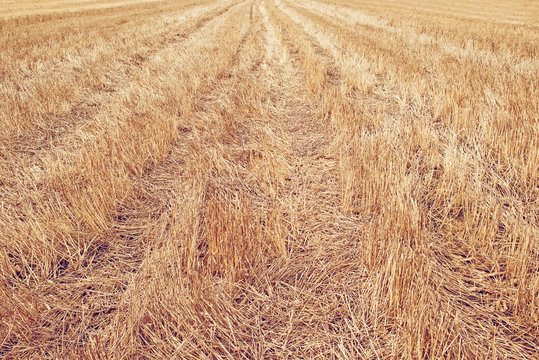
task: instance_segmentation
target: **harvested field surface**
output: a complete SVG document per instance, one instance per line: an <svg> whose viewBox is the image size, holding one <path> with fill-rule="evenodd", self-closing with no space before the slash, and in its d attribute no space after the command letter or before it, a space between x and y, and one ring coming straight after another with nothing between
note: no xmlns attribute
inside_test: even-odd
<svg viewBox="0 0 539 360"><path fill-rule="evenodd" d="M535 1L347 0L137 0L9 0L0 2L0 359L539 359L539 3Z"/></svg>

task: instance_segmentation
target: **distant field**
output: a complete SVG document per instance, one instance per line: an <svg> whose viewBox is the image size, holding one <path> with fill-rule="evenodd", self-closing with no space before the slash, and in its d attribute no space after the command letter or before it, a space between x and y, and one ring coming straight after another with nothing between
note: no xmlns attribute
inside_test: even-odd
<svg viewBox="0 0 539 360"><path fill-rule="evenodd" d="M539 359L539 1L348 0L0 1L0 358L231 359Z"/></svg>
<svg viewBox="0 0 539 360"><path fill-rule="evenodd" d="M30 15L69 12L93 9L100 9L132 5L140 3L151 3L160 2L164 0L58 0L54 1L46 0L3 0L0 4L0 17L9 18Z"/></svg>
<svg viewBox="0 0 539 360"><path fill-rule="evenodd" d="M0 17L7 18L12 18L22 16L57 13L61 13L94 9L103 9L122 6L129 6L134 4L162 2L164 0L59 0L55 1L43 0L3 0L0 4Z"/></svg>

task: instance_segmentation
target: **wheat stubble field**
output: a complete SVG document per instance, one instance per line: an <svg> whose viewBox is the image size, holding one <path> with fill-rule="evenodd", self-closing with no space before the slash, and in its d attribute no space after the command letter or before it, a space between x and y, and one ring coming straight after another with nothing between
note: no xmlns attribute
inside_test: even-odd
<svg viewBox="0 0 539 360"><path fill-rule="evenodd" d="M172 1L8 0L0 3L0 358L77 359L535 359L539 358L539 5L535 1L349 0L194 0Z"/></svg>

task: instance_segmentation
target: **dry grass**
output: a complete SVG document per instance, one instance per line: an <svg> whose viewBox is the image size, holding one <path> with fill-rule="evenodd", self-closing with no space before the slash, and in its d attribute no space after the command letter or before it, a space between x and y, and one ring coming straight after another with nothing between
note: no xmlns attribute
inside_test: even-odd
<svg viewBox="0 0 539 360"><path fill-rule="evenodd" d="M277 358L536 359L539 355L539 50L538 7L533 2L469 1L451 5L443 1L303 0L225 1L65 1L4 2L0 7L0 343L0 358L193 358Z"/></svg>

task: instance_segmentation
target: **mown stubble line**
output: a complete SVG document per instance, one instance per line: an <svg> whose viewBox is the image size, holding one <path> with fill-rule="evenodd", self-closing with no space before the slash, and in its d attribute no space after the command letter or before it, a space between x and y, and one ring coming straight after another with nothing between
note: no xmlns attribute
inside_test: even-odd
<svg viewBox="0 0 539 360"><path fill-rule="evenodd" d="M144 236L153 224L147 220L160 209L141 209L135 191L139 191L138 196L144 194L143 189L128 189L126 195L133 203L129 204L128 199L120 200L111 211L115 215L110 224L94 233L87 233L86 243L65 244L69 246L63 254L42 252L41 259L33 258L37 266L47 266L46 260L52 262L53 272L43 274L35 273L29 292L36 294L46 294L47 298L31 297L27 299L32 308L47 307L39 316L32 316L25 320L36 325L31 327L40 329L41 322L64 323L64 336L69 337L69 344L86 343L88 339L86 334L83 340L80 336L95 329L101 328L103 323L114 314L116 301L125 287L131 273L137 270L144 248L148 242ZM233 45L239 29L231 25L233 15L229 15L214 20L205 27L200 27L199 32L193 32L186 46L169 48L166 58L158 57L157 69L165 69L162 62L172 58L180 62L175 69L169 61L167 69L184 80L183 85L193 80L197 87L183 89L170 95L179 96L182 117L174 120L176 124L169 128L162 129L174 136L181 135L185 125L181 125L192 111L192 95L202 94L204 90L200 88L210 78L226 71L231 62L230 58L233 48L217 47L219 56L215 58L214 45L217 41L222 25L227 24L227 31L234 35L230 40ZM14 252L19 254L19 260L24 260L24 243L3 248L6 262L4 271L18 271L19 264L11 262L9 254ZM20 333L5 340L10 345L12 355L26 351L28 344L21 342ZM99 191L112 191L99 183L92 185L96 195L94 202L115 200L101 197ZM137 208L138 221L129 218L121 208ZM187 78L181 65L181 61L190 67L192 79ZM47 347L35 347L36 351L48 351L56 346L53 340ZM189 51L196 52L201 63L193 63L190 59ZM5 293L7 303L15 306L13 295ZM51 278L56 282L43 283L39 280L44 276ZM81 261L69 256L73 252L79 252ZM38 335L30 329L26 336L32 338ZM49 214L58 218L68 214L59 213ZM89 308L80 308L80 301L88 304ZM236 7L233 16L237 16L241 8ZM53 334L58 330L52 326L49 333ZM128 180L134 185L136 176ZM183 58L178 58L177 51L181 51ZM178 107L174 107L174 115L177 116ZM76 235L79 239L85 235L80 233ZM20 277L32 275L20 273ZM52 254L59 258L49 258ZM2 246L10 245L3 241ZM56 209L62 212L62 206ZM40 221L37 216L33 221ZM144 172L152 172L149 168ZM178 101L172 98L168 101Z"/></svg>
<svg viewBox="0 0 539 360"><path fill-rule="evenodd" d="M148 5L125 6L126 13L139 14L115 35L106 35L106 26L99 29L100 41L81 43L80 59L101 41L119 44L141 27L130 51L96 47L96 53L111 55L111 67L95 59L78 65L81 71L91 71L91 64L103 64L105 82L93 73L95 84L104 83L105 87L86 86L79 76L65 81L94 95L95 108L65 100L78 111L50 118L50 127L27 123L30 133L9 149L11 156L0 156L0 276L0 355L5 357L76 358L343 358L455 359L492 358L537 358L539 306L537 199L536 92L533 34L523 32L527 25L511 25L502 21L522 18L517 10L483 28L467 18L477 15L479 1L462 7L462 14L448 15L445 3L435 1L414 12L411 5L424 0L400 1L390 13L384 0L318 1L249 0L241 2L159 3L153 13ZM37 38L28 41L29 63L42 65L42 77L55 73L44 65L56 62L68 64L63 70L77 73L66 61L77 48L75 30L59 38L54 29L73 20L71 15L57 14L0 22L1 29L29 20L25 31L34 26L51 30L42 38L62 40L66 46L51 46L51 60ZM106 17L119 24L125 19L114 9L78 12L84 30ZM38 73L20 81L30 84L39 82ZM13 60L25 51L13 51ZM40 97L35 106L47 105Z"/></svg>

